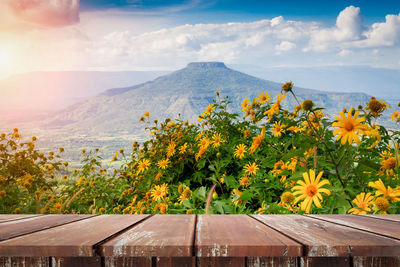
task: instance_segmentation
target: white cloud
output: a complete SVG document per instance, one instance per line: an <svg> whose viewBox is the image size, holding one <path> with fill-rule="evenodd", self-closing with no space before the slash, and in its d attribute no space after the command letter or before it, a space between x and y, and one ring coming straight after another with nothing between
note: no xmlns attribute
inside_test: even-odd
<svg viewBox="0 0 400 267"><path fill-rule="evenodd" d="M293 43L288 41L282 41L280 44L275 46L275 48L279 53L282 52L288 51L294 49L296 46L297 45Z"/></svg>
<svg viewBox="0 0 400 267"><path fill-rule="evenodd" d="M333 46L335 46L339 43L348 42L360 39L362 32L364 28L363 23L363 17L360 12L360 8L352 6L350 6L341 11L337 18L335 27L331 28L320 29L316 29L311 32L311 38L308 46L305 50L325 51Z"/></svg>
<svg viewBox="0 0 400 267"><path fill-rule="evenodd" d="M366 39L355 43L355 46L362 47L374 47L389 46L393 46L400 43L400 13L397 15L386 15L386 21L382 23L374 23L369 30L363 33Z"/></svg>
<svg viewBox="0 0 400 267"><path fill-rule="evenodd" d="M156 64L160 62L170 61L175 62L184 62L200 60L223 60L228 62L232 62L237 59L245 57L253 51L264 51L261 53L266 53L273 54L276 50L282 52L290 50L296 47L295 41L305 41L307 32L314 26L314 23L306 23L290 21L285 21L282 17L278 17L271 20L262 20L253 22L245 23L207 24L185 25L172 28L159 30L138 35L132 34L128 31L111 33L95 44L94 54L101 53L102 58L110 58L119 57L123 60L128 60L133 64L138 64L143 61L146 64ZM287 38L292 41L281 40Z"/></svg>
<svg viewBox="0 0 400 267"><path fill-rule="evenodd" d="M400 14L396 15L386 15L386 21L381 23L374 23L370 28L363 24L363 17L358 7L349 6L342 11L337 18L335 27L331 28L318 28L312 31L309 45L303 50L306 51L314 50L313 51L325 52L331 49L337 49L341 50L347 48L371 48L397 45L400 41Z"/></svg>

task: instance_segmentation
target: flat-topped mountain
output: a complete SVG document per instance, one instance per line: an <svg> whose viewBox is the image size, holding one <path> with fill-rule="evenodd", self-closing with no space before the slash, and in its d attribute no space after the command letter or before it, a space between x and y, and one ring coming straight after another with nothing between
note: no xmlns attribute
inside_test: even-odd
<svg viewBox="0 0 400 267"><path fill-rule="evenodd" d="M73 105L58 113L50 119L45 121L41 126L42 128L61 129L71 132L85 133L91 135L105 135L127 133L132 134L143 133L144 126L137 122L144 112L149 111L152 119L176 118L180 115L182 119L196 120L198 116L215 97L215 91L219 91L222 96L228 96L232 103L231 107L232 111L240 112L240 105L244 98L251 99L258 96L261 92L269 92L273 98L280 92L282 84L257 78L229 68L223 62L194 62L188 64L187 67L144 83L129 87L111 89L77 104ZM294 89L300 100L310 98L320 106L327 108L328 112L336 113L344 107L356 106L360 104L365 104L369 99L368 95L360 93L335 93L294 87ZM288 108L297 105L292 97L288 96L283 105Z"/></svg>

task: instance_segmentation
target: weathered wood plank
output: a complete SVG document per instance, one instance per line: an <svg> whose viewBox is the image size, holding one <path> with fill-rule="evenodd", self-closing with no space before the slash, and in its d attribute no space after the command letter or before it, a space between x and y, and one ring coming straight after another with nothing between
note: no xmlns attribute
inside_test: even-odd
<svg viewBox="0 0 400 267"><path fill-rule="evenodd" d="M295 267L299 267L297 257L246 257L246 267Z"/></svg>
<svg viewBox="0 0 400 267"><path fill-rule="evenodd" d="M193 255L193 243L196 215L155 215L120 235L106 242L99 247L98 251L101 256L126 257L148 256L165 257L188 257Z"/></svg>
<svg viewBox="0 0 400 267"><path fill-rule="evenodd" d="M53 227L80 220L88 218L95 216L96 215L47 215L45 216L31 217L22 219L5 222L2 223L0 229L0 241L8 239L26 234L35 232Z"/></svg>
<svg viewBox="0 0 400 267"><path fill-rule="evenodd" d="M173 267L177 266L182 267L196 267L196 257L192 256L194 257L157 257L155 261L157 267Z"/></svg>
<svg viewBox="0 0 400 267"><path fill-rule="evenodd" d="M400 241L374 234L340 225L300 215L251 215L260 221L297 241L305 245L305 256L312 257L347 257L351 255L356 256L370 255L371 256L395 256L400 255Z"/></svg>
<svg viewBox="0 0 400 267"><path fill-rule="evenodd" d="M303 257L301 258L300 259L300 266L303 267L322 267L320 266L327 267L338 267L336 266L345 267L350 267L350 261L349 257Z"/></svg>
<svg viewBox="0 0 400 267"><path fill-rule="evenodd" d="M148 215L103 215L59 226L49 229L6 240L0 242L0 256L49 256L64 257L87 256L93 256L93 246L102 241L128 227L148 217Z"/></svg>
<svg viewBox="0 0 400 267"><path fill-rule="evenodd" d="M310 217L323 220L342 225L351 227L370 232L377 234L386 236L392 238L400 239L400 222L388 220L383 221L378 219L374 217L363 217L355 215L307 215Z"/></svg>
<svg viewBox="0 0 400 267"><path fill-rule="evenodd" d="M0 266L3 267L48 267L50 266L49 262L49 258L45 257L0 257Z"/></svg>
<svg viewBox="0 0 400 267"><path fill-rule="evenodd" d="M201 258L197 258L197 267L219 267L223 266L236 267L245 267L246 265L246 258L244 257L199 257Z"/></svg>
<svg viewBox="0 0 400 267"><path fill-rule="evenodd" d="M152 267L152 257L104 257L104 266L107 267Z"/></svg>
<svg viewBox="0 0 400 267"><path fill-rule="evenodd" d="M246 215L198 215L196 230L196 256L201 257L228 257L232 256L236 257L255 256L275 257L284 256L302 256L302 246L287 237Z"/></svg>
<svg viewBox="0 0 400 267"><path fill-rule="evenodd" d="M33 217L43 216L40 214L0 214L0 223L16 220L28 218Z"/></svg>
<svg viewBox="0 0 400 267"><path fill-rule="evenodd" d="M389 220L393 221L400 222L400 214L385 214L387 215L381 214L383 215L360 215L358 216L372 217L384 220Z"/></svg>
<svg viewBox="0 0 400 267"><path fill-rule="evenodd" d="M52 257L51 259L51 263L52 263L51 267L70 267L74 266L95 267L101 267L101 257L97 257L93 256L95 257L67 257L63 258L57 257Z"/></svg>
<svg viewBox="0 0 400 267"><path fill-rule="evenodd" d="M353 257L353 267L399 267L400 265L400 256L398 257L367 257L355 256L357 257Z"/></svg>

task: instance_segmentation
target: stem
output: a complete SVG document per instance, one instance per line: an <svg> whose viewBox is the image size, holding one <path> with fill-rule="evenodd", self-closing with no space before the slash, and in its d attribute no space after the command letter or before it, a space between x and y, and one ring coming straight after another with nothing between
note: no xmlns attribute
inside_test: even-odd
<svg viewBox="0 0 400 267"><path fill-rule="evenodd" d="M210 190L209 194L208 195L206 207L206 211L205 214L208 214L209 210L209 206L210 206L213 193L217 184L215 183Z"/></svg>

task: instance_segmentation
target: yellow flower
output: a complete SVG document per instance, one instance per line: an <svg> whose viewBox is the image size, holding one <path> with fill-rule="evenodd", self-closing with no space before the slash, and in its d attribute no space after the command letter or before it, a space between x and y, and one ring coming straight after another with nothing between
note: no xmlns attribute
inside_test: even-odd
<svg viewBox="0 0 400 267"><path fill-rule="evenodd" d="M188 146L186 142L185 141L184 145L182 145L179 149L180 154L184 154L186 152L187 146Z"/></svg>
<svg viewBox="0 0 400 267"><path fill-rule="evenodd" d="M249 105L249 99L245 98L247 99L244 99L241 105L242 107L242 111L248 110L247 109Z"/></svg>
<svg viewBox="0 0 400 267"><path fill-rule="evenodd" d="M341 144L343 145L347 142L352 145L353 141L359 144L360 140L356 133L363 134L367 127L362 123L366 119L363 117L358 118L360 112L356 111L352 117L353 107L348 112L348 116L346 117L343 111L339 113L341 117L334 117L339 122L335 122L331 125L340 129L336 129L332 134L337 135L337 140L341 139Z"/></svg>
<svg viewBox="0 0 400 267"><path fill-rule="evenodd" d="M145 171L146 170L147 170L150 165L150 160L148 159L144 159L138 163L138 169L137 174L138 174Z"/></svg>
<svg viewBox="0 0 400 267"><path fill-rule="evenodd" d="M215 148L219 147L222 141L221 136L218 132L217 134L214 134L212 138L213 147Z"/></svg>
<svg viewBox="0 0 400 267"><path fill-rule="evenodd" d="M195 154L195 157L196 163L200 157L201 158L203 154L207 151L207 147L202 148L204 147L200 148L198 152L198 153Z"/></svg>
<svg viewBox="0 0 400 267"><path fill-rule="evenodd" d="M390 157L386 159L381 162L382 168L387 170L391 170L395 168L396 166L397 161L396 158L392 157Z"/></svg>
<svg viewBox="0 0 400 267"><path fill-rule="evenodd" d="M397 189L393 189L389 186L388 185L387 189L380 178L378 181L373 182L369 182L369 186L374 188L378 190L376 192L375 194L376 196L383 195L391 199L391 201L395 202L400 201L400 190L396 188Z"/></svg>
<svg viewBox="0 0 400 267"><path fill-rule="evenodd" d="M175 150L176 144L173 142L172 142L168 145L167 150L167 156L168 158L173 156L175 152Z"/></svg>
<svg viewBox="0 0 400 267"><path fill-rule="evenodd" d="M115 161L115 159L116 161L119 154L119 152L116 152L116 153L113 158L110 162L111 163Z"/></svg>
<svg viewBox="0 0 400 267"><path fill-rule="evenodd" d="M275 137L280 137L283 132L285 132L285 130L283 128L287 125L283 124L281 126L281 122L275 122L273 127L272 130L274 134Z"/></svg>
<svg viewBox="0 0 400 267"><path fill-rule="evenodd" d="M309 213L313 201L318 208L321 208L321 202L319 202L323 200L321 193L326 193L324 194L330 195L330 190L321 187L327 184L330 184L327 179L320 181L323 173L322 170L315 179L315 174L314 170L310 169L308 174L307 172L303 173L304 181L300 180L296 182L298 185L293 187L292 190L297 190L293 192L294 195L298 195L295 200L295 204L301 200L303 200L301 204L300 208L307 213Z"/></svg>
<svg viewBox="0 0 400 267"><path fill-rule="evenodd" d="M269 93L265 92L262 92L258 97L258 99L261 104L265 104L265 103L269 102L270 98L270 97Z"/></svg>
<svg viewBox="0 0 400 267"><path fill-rule="evenodd" d="M233 189L232 194L231 192L232 198L232 202L236 205L237 205L243 201L238 199L241 197L242 193L237 189Z"/></svg>
<svg viewBox="0 0 400 267"><path fill-rule="evenodd" d="M278 115L280 108L280 104L282 100L286 98L287 95L286 94L280 95L282 94L278 94L277 97L277 101L272 105L270 109L264 112L265 113L263 114L268 116L268 120L270 121L275 113L277 113Z"/></svg>
<svg viewBox="0 0 400 267"><path fill-rule="evenodd" d="M260 146L264 138L265 132L265 125L262 129L260 134L255 137L253 137L253 142L249 149L249 153L252 154L254 153L256 149Z"/></svg>
<svg viewBox="0 0 400 267"><path fill-rule="evenodd" d="M203 148L207 149L211 142L209 138L208 137L204 137L202 138L201 139L199 145L200 148Z"/></svg>
<svg viewBox="0 0 400 267"><path fill-rule="evenodd" d="M357 205L358 208L351 208L348 212L348 213L353 214L366 214L366 213L371 211L370 205L371 207L374 197L369 193L366 194L363 192L356 196L356 197L352 202Z"/></svg>
<svg viewBox="0 0 400 267"><path fill-rule="evenodd" d="M371 111L370 112L374 117L378 117L380 114L384 112L389 105L384 102L385 101L378 100L373 97L371 97L371 99L367 104L367 105L366 109Z"/></svg>
<svg viewBox="0 0 400 267"><path fill-rule="evenodd" d="M164 183L164 184L160 186L161 185L155 185L151 191L151 196L154 202L155 201L162 200L168 193L168 188L167 184Z"/></svg>
<svg viewBox="0 0 400 267"><path fill-rule="evenodd" d="M375 200L375 205L378 209L379 210L384 212L385 214L386 212L389 207L389 203L387 199L383 197L380 197Z"/></svg>
<svg viewBox="0 0 400 267"><path fill-rule="evenodd" d="M396 111L392 113L392 121L399 122L400 120L400 111Z"/></svg>
<svg viewBox="0 0 400 267"><path fill-rule="evenodd" d="M167 169L165 168L167 167L169 163L169 159L167 158L159 161L158 160L157 166L158 164L159 168L163 169Z"/></svg>
<svg viewBox="0 0 400 267"><path fill-rule="evenodd" d="M178 199L180 204L182 204L183 200L185 199L189 199L191 195L191 191L189 187L188 187L184 189L181 194L179 198Z"/></svg>
<svg viewBox="0 0 400 267"><path fill-rule="evenodd" d="M161 178L163 174L160 172L158 172L154 179L156 181L157 181Z"/></svg>
<svg viewBox="0 0 400 267"><path fill-rule="evenodd" d="M210 115L214 110L214 108L212 104L209 104L204 113L208 115Z"/></svg>
<svg viewBox="0 0 400 267"><path fill-rule="evenodd" d="M237 159L238 158L242 159L245 155L244 155L246 152L246 146L244 144L241 144L237 145L235 150L234 155Z"/></svg>
<svg viewBox="0 0 400 267"><path fill-rule="evenodd" d="M290 192L287 192L283 193L281 197L281 201L284 203L291 203L294 199L295 198L293 194Z"/></svg>
<svg viewBox="0 0 400 267"><path fill-rule="evenodd" d="M256 175L257 171L259 168L254 161L252 164L249 163L244 166L244 168L243 168L246 173L247 174L251 174Z"/></svg>
<svg viewBox="0 0 400 267"><path fill-rule="evenodd" d="M245 177L241 177L239 180L240 185L243 187L247 188L250 184L250 180L248 176L243 176Z"/></svg>
<svg viewBox="0 0 400 267"><path fill-rule="evenodd" d="M145 116L149 118L150 116L149 112L145 112L144 115Z"/></svg>

